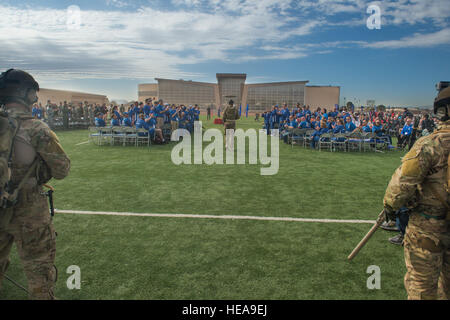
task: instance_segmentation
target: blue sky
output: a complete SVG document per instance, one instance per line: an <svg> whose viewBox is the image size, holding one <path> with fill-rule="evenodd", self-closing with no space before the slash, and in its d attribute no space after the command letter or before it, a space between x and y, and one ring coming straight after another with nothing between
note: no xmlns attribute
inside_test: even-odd
<svg viewBox="0 0 450 320"><path fill-rule="evenodd" d="M234 72L247 73L247 83L300 80L309 80L311 85L336 85L341 87L341 101L352 101L356 104L364 104L369 98L390 106L430 106L436 94L435 85L438 81L450 80L450 0L343 1L339 0L150 0L38 1L0 0L0 68L21 68L35 75L42 87L63 89L105 94L111 99L137 99L137 83L152 83L155 77L216 82L215 73ZM377 5L381 10L381 29L368 29L366 23L371 14L366 12L369 5ZM68 7L77 5L81 12L73 11L68 15ZM79 24L67 24L68 20Z"/></svg>

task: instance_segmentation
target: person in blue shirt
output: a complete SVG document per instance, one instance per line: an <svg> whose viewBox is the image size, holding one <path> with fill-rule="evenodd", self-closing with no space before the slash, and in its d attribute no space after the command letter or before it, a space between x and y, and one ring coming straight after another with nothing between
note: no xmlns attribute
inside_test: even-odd
<svg viewBox="0 0 450 320"><path fill-rule="evenodd" d="M318 125L320 126L320 123L316 117L312 116L310 120L310 122L311 128L315 128L317 124Z"/></svg>
<svg viewBox="0 0 450 320"><path fill-rule="evenodd" d="M383 136L383 129L379 119L377 118L374 123L373 127L372 128L372 132L376 133L376 135L380 137Z"/></svg>
<svg viewBox="0 0 450 320"><path fill-rule="evenodd" d="M350 117L351 119L351 116L349 112L348 114L345 110L343 111L342 112L342 117L343 117L345 122L346 122L346 118Z"/></svg>
<svg viewBox="0 0 450 320"><path fill-rule="evenodd" d="M43 117L43 109L39 106L36 103L32 109L32 115L33 117L39 119L40 121Z"/></svg>
<svg viewBox="0 0 450 320"><path fill-rule="evenodd" d="M341 133L345 132L345 128L343 124L343 122L340 118L337 123L333 126L332 131L334 134Z"/></svg>
<svg viewBox="0 0 450 320"><path fill-rule="evenodd" d="M120 121L117 116L116 114L113 114L111 121L111 126L114 127L116 126L120 126Z"/></svg>
<svg viewBox="0 0 450 320"><path fill-rule="evenodd" d="M327 128L330 130L332 130L332 128L335 124L335 122L334 118L330 117L328 117L327 120Z"/></svg>
<svg viewBox="0 0 450 320"><path fill-rule="evenodd" d="M158 104L155 109L155 112L157 123L156 127L161 130L164 124L164 116L166 112L167 111L169 110L169 106L164 104L162 99L160 99Z"/></svg>
<svg viewBox="0 0 450 320"><path fill-rule="evenodd" d="M310 123L307 122L305 117L303 116L301 119L301 120L299 124L299 128L303 129L307 129L312 127L311 126Z"/></svg>
<svg viewBox="0 0 450 320"><path fill-rule="evenodd" d="M129 116L129 113L125 112L124 115L123 119L122 120L122 126L130 127L134 126L132 124L132 122Z"/></svg>
<svg viewBox="0 0 450 320"><path fill-rule="evenodd" d="M156 128L157 122L157 118L152 113L149 118L145 118L145 115L141 114L136 124L136 129L145 128L143 129L149 130L148 131L150 135L153 139L157 136L164 144L165 141L161 129ZM144 133L140 133L141 137L142 136L146 135Z"/></svg>
<svg viewBox="0 0 450 320"><path fill-rule="evenodd" d="M150 116L151 108L151 102L149 100L151 99L147 99L145 104L143 108L143 112L146 118L148 118Z"/></svg>
<svg viewBox="0 0 450 320"><path fill-rule="evenodd" d="M355 124L352 121L351 117L349 115L348 117L344 117L345 121L346 121L345 126L345 131L350 133L354 131L356 128Z"/></svg>
<svg viewBox="0 0 450 320"><path fill-rule="evenodd" d="M115 115L116 115L117 118L120 122L122 118L122 117L119 111L118 106L114 106L112 110L112 118L114 114Z"/></svg>
<svg viewBox="0 0 450 320"><path fill-rule="evenodd" d="M178 116L181 109L181 108L178 107L178 108L174 105L173 104L169 112L169 116L171 125L171 131L174 132L177 128L178 130Z"/></svg>
<svg viewBox="0 0 450 320"><path fill-rule="evenodd" d="M383 127L379 118L377 118L376 117L375 122L372 128L372 132L376 133L377 137L384 138L384 140L382 139L377 139L378 142L386 141L386 138L389 142L389 144L392 144L392 139L390 136L385 134L385 130Z"/></svg>
<svg viewBox="0 0 450 320"><path fill-rule="evenodd" d="M320 136L324 133L325 133L329 132L329 128L328 130L327 126L326 122L322 122L320 126L316 126L315 131L313 134L311 142L311 145L310 145L312 149L316 149L315 148L317 144L320 139Z"/></svg>
<svg viewBox="0 0 450 320"><path fill-rule="evenodd" d="M278 109L278 105L276 105L275 107L274 105L272 112L271 110L270 125L271 129L275 129L279 128L279 123L280 115Z"/></svg>
<svg viewBox="0 0 450 320"><path fill-rule="evenodd" d="M363 120L362 125L362 131L366 133L372 132L372 130L370 126L368 125L367 120Z"/></svg>
<svg viewBox="0 0 450 320"><path fill-rule="evenodd" d="M95 122L95 126L98 127L105 127L106 125L106 123L104 119L104 115L100 113L99 115L98 113L94 120Z"/></svg>
<svg viewBox="0 0 450 320"><path fill-rule="evenodd" d="M139 103L137 102L136 101L132 109L132 115L131 113L130 118L132 125L134 125L138 118L140 109L139 107Z"/></svg>
<svg viewBox="0 0 450 320"><path fill-rule="evenodd" d="M136 129L139 129L143 128L147 130L149 130L150 126L149 125L147 120L146 122L145 116L144 114L140 114L138 119L136 123ZM141 132L140 136L144 136L146 134L142 134Z"/></svg>
<svg viewBox="0 0 450 320"><path fill-rule="evenodd" d="M265 111L262 115L262 116L264 119L264 129L266 129L266 134L269 135L270 133L270 119L271 113L267 111Z"/></svg>
<svg viewBox="0 0 450 320"><path fill-rule="evenodd" d="M286 103L285 102L282 112L282 120L289 120L290 114L290 112Z"/></svg>
<svg viewBox="0 0 450 320"><path fill-rule="evenodd" d="M411 118L406 118L406 120L405 124L401 130L399 136L398 135L398 140L397 147L403 148L407 143L413 131L413 127Z"/></svg>
<svg viewBox="0 0 450 320"><path fill-rule="evenodd" d="M185 110L184 112L182 107L180 111L179 110L178 123L178 128L182 129L186 129L187 127L187 116Z"/></svg>
<svg viewBox="0 0 450 320"><path fill-rule="evenodd" d="M290 116L288 120L283 122L284 123L282 126L282 130L280 134L280 139L283 139L285 143L288 143L289 131L295 128L297 128L297 122L293 115L291 116Z"/></svg>
<svg viewBox="0 0 450 320"><path fill-rule="evenodd" d="M38 110L37 105L34 105L32 109L32 117L37 118L38 118Z"/></svg>
<svg viewBox="0 0 450 320"><path fill-rule="evenodd" d="M200 110L198 105L195 105L193 112L194 114L194 121L199 121L200 114Z"/></svg>

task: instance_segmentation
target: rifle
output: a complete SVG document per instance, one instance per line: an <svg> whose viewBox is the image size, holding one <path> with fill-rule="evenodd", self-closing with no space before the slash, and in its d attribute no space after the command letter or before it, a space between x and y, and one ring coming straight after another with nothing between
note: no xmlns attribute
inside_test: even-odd
<svg viewBox="0 0 450 320"><path fill-rule="evenodd" d="M42 193L47 196L49 200L49 204L51 217L53 217L55 213L54 209L53 194L55 190L52 186L45 184L44 183L44 187L48 188L50 190L47 190L49 191Z"/></svg>
<svg viewBox="0 0 450 320"><path fill-rule="evenodd" d="M352 260L364 246L370 239L380 226L386 219L386 217L384 211L385 210L381 211L375 223L369 231L353 250L349 256L348 255L348 260Z"/></svg>

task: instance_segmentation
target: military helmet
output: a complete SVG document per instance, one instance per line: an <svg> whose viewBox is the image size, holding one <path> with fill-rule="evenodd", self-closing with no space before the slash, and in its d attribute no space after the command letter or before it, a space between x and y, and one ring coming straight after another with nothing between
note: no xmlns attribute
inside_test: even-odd
<svg viewBox="0 0 450 320"><path fill-rule="evenodd" d="M448 87L441 90L435 100L434 105L434 113L441 121L445 121L449 120L449 116L450 100L450 87Z"/></svg>
<svg viewBox="0 0 450 320"><path fill-rule="evenodd" d="M229 100L228 104L231 105L235 104L234 103L234 101L233 100Z"/></svg>
<svg viewBox="0 0 450 320"><path fill-rule="evenodd" d="M24 71L15 69L10 69L0 75L0 103L3 104L12 103L14 102L22 104L26 106L30 106L38 101L37 93L35 92L39 91L39 85L32 76L28 73Z"/></svg>

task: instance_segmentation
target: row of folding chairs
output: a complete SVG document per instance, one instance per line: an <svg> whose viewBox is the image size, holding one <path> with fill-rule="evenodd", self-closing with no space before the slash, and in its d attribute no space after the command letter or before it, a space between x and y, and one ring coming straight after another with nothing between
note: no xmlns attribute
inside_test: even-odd
<svg viewBox="0 0 450 320"><path fill-rule="evenodd" d="M137 146L141 145L145 145L150 146L153 137L150 135L149 131L143 128L138 129L131 127L89 127L89 140L97 145L103 145L107 144L112 145L120 145L124 146L131 145Z"/></svg>
<svg viewBox="0 0 450 320"><path fill-rule="evenodd" d="M350 151L379 151L383 149L388 149L390 142L388 136L380 137L371 132L369 133L353 132L351 133L325 133L320 136L319 140L316 144L316 147L319 151L324 150L336 151L340 150L345 152ZM289 129L289 141L292 147L295 144L305 147L309 146L314 138L314 134L315 130L311 129L297 129Z"/></svg>

